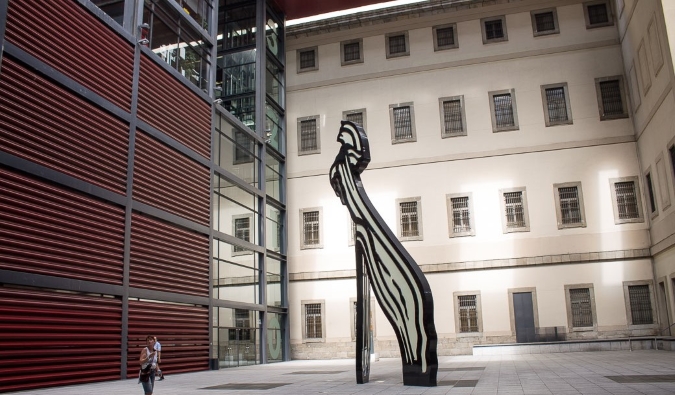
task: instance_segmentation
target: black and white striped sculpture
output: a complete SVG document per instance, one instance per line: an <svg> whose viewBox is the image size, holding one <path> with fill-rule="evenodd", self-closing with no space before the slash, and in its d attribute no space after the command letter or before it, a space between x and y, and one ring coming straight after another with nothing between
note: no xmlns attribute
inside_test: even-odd
<svg viewBox="0 0 675 395"><path fill-rule="evenodd" d="M371 344L369 334L370 321L369 302L369 283L385 315L395 330L401 352L404 385L425 386L436 386L438 365L437 358L437 337L434 322L432 294L428 283L421 270L380 216L370 201L359 177L370 161L370 155L368 139L362 127L349 121L343 121L336 141L341 142L341 148L330 170L330 183L336 194L347 207L356 226L355 241L357 281L356 364L357 383L369 382Z"/></svg>

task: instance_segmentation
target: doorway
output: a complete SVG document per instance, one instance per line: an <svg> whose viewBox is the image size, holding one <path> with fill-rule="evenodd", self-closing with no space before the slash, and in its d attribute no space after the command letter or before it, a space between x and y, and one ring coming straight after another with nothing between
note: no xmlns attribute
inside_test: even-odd
<svg viewBox="0 0 675 395"><path fill-rule="evenodd" d="M535 341L535 325L533 303L532 292L518 292L513 294L513 309L515 325L516 339L517 343L529 343Z"/></svg>
<svg viewBox="0 0 675 395"><path fill-rule="evenodd" d="M243 309L226 309L231 312L232 316L231 320L226 321L227 327L222 326L218 328L218 364L220 368L254 365L258 363L258 352L256 320L257 312Z"/></svg>

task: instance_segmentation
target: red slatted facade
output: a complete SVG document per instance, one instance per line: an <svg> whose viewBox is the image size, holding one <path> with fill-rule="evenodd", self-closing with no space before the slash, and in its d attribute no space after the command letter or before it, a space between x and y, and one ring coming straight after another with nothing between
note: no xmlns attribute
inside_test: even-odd
<svg viewBox="0 0 675 395"><path fill-rule="evenodd" d="M120 194L126 194L126 180L128 148L128 125L65 89L8 58L4 58L0 78L0 144L4 151Z"/></svg>
<svg viewBox="0 0 675 395"><path fill-rule="evenodd" d="M185 156L139 130L136 135L133 190L134 199L198 223L205 226L209 226L210 209L210 184L209 169Z"/></svg>
<svg viewBox="0 0 675 395"><path fill-rule="evenodd" d="M121 285L123 272L124 230L124 209L15 172L0 168L0 269L25 272Z"/></svg>
<svg viewBox="0 0 675 395"><path fill-rule="evenodd" d="M210 158L211 128L211 106L197 96L189 89L145 56L141 56L141 65L139 87L138 110L138 117L206 158Z"/></svg>
<svg viewBox="0 0 675 395"><path fill-rule="evenodd" d="M129 300L128 357L128 378L137 377L139 368L139 358L147 335L157 336L162 346L162 362L160 366L163 372L169 375L178 373L209 370L209 315L207 306L190 306Z"/></svg>
<svg viewBox="0 0 675 395"><path fill-rule="evenodd" d="M167 292L172 292L209 297L209 241L208 236L180 228L174 225L153 219L138 213L133 213L132 218L131 241L130 286Z"/></svg>
<svg viewBox="0 0 675 395"><path fill-rule="evenodd" d="M133 47L106 26L74 0L52 0L46 1L24 0L11 0L9 4L6 28L6 40L10 42L125 110L130 111L131 101L133 66Z"/></svg>
<svg viewBox="0 0 675 395"><path fill-rule="evenodd" d="M119 379L121 372L119 361L121 357L121 301L116 298L8 288L0 288L0 392Z"/></svg>

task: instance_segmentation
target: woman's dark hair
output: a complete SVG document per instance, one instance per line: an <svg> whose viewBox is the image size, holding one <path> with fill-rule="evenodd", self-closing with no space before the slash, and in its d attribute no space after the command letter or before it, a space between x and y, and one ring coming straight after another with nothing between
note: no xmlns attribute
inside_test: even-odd
<svg viewBox="0 0 675 395"><path fill-rule="evenodd" d="M146 336L146 341L151 339L154 340L155 340L155 337L151 335L147 335L149 336Z"/></svg>

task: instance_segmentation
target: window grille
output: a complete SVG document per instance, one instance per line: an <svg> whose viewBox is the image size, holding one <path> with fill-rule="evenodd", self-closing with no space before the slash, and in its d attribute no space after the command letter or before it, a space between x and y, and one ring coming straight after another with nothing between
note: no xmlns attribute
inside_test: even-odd
<svg viewBox="0 0 675 395"><path fill-rule="evenodd" d="M440 28L436 30L437 42L437 47L453 46L455 44L454 31L454 27L448 27L446 28Z"/></svg>
<svg viewBox="0 0 675 395"><path fill-rule="evenodd" d="M470 232L471 230L470 220L469 203L469 197L459 197L457 198L451 198L452 211L453 219L453 233L457 233Z"/></svg>
<svg viewBox="0 0 675 395"><path fill-rule="evenodd" d="M651 175L650 173L647 173L645 177L646 177L646 181L650 206L650 212L653 213L657 211L656 204Z"/></svg>
<svg viewBox="0 0 675 395"><path fill-rule="evenodd" d="M314 50L311 50L307 51L301 51L300 54L300 67L301 69L312 68L316 67L315 58L315 52Z"/></svg>
<svg viewBox="0 0 675 395"><path fill-rule="evenodd" d="M589 22L591 25L600 24L604 24L609 22L609 17L607 8L606 4L598 4L594 5L590 5L587 7L588 11Z"/></svg>
<svg viewBox="0 0 675 395"><path fill-rule="evenodd" d="M568 121L568 116L566 103L565 96L565 92L564 87L557 87L553 88L549 88L545 89L549 119L550 123L562 122Z"/></svg>
<svg viewBox="0 0 675 395"><path fill-rule="evenodd" d="M518 191L519 192L512 192L504 193L505 206L506 216L506 226L509 228L520 228L526 226L525 222L523 202L522 196L522 192Z"/></svg>
<svg viewBox="0 0 675 395"><path fill-rule="evenodd" d="M619 115L623 115L624 111L621 94L620 84L620 80L612 80L608 81L599 82L600 87L604 116Z"/></svg>
<svg viewBox="0 0 675 395"><path fill-rule="evenodd" d="M572 327L588 327L593 326L592 307L590 294L590 290L587 288L580 288L576 289L569 289L569 293L572 315Z"/></svg>
<svg viewBox="0 0 675 395"><path fill-rule="evenodd" d="M396 36L389 36L389 54L407 53L406 44L405 35L400 35Z"/></svg>
<svg viewBox="0 0 675 395"><path fill-rule="evenodd" d="M411 110L409 106L393 108L393 112L395 135L395 140L399 140L412 139L413 135L411 115Z"/></svg>
<svg viewBox="0 0 675 395"><path fill-rule="evenodd" d="M249 310L235 309L235 328L251 328L250 312ZM231 333L234 332L234 339L231 335L229 340L251 340L252 338L251 329L241 329L237 339L237 335L235 331L230 331Z"/></svg>
<svg viewBox="0 0 675 395"><path fill-rule="evenodd" d="M638 325L653 324L652 308L649 289L649 285L637 285L633 286L628 286L629 298L631 311L632 325Z"/></svg>
<svg viewBox="0 0 675 395"><path fill-rule="evenodd" d="M461 105L461 100L450 100L443 102L444 126L445 134L459 134L463 133L463 127Z"/></svg>
<svg viewBox="0 0 675 395"><path fill-rule="evenodd" d="M535 14L536 32L542 32L555 30L555 20L553 12L542 12L544 13Z"/></svg>
<svg viewBox="0 0 675 395"><path fill-rule="evenodd" d="M319 231L319 211L312 211L308 212L303 212L303 234L304 238L303 245L316 245L320 244Z"/></svg>
<svg viewBox="0 0 675 395"><path fill-rule="evenodd" d="M234 218L235 237L242 240L250 241L250 217L245 217L241 218ZM240 246L234 245L234 252L243 252L248 250Z"/></svg>
<svg viewBox="0 0 675 395"><path fill-rule="evenodd" d="M460 327L460 332L464 333L467 332L479 332L478 326L477 301L476 295L464 295L459 297L458 295Z"/></svg>
<svg viewBox="0 0 675 395"><path fill-rule="evenodd" d="M310 119L308 120L304 120L300 122L301 130L300 136L301 140L300 151L303 152L314 151L318 149L317 135L316 130L316 119Z"/></svg>
<svg viewBox="0 0 675 395"><path fill-rule="evenodd" d="M402 238L419 236L418 220L417 209L417 201L412 201L408 202L400 202L400 209L401 215L400 219L401 227L401 236Z"/></svg>
<svg viewBox="0 0 675 395"><path fill-rule="evenodd" d="M500 18L499 20L485 21L485 35L487 40L491 40L505 37L504 36L502 21Z"/></svg>
<svg viewBox="0 0 675 395"><path fill-rule="evenodd" d="M582 223L580 205L577 186L565 187L558 188L561 214L561 220L562 224L577 224Z"/></svg>
<svg viewBox="0 0 675 395"><path fill-rule="evenodd" d="M363 127L363 113L361 112L357 112L353 113L350 113L346 114L346 121L350 121Z"/></svg>
<svg viewBox="0 0 675 395"><path fill-rule="evenodd" d="M321 303L314 303L312 304L305 304L305 314L306 338L311 339L322 339L322 318Z"/></svg>
<svg viewBox="0 0 675 395"><path fill-rule="evenodd" d="M356 42L352 43L348 43L344 44L344 61L346 62L360 60L360 44L359 42Z"/></svg>
<svg viewBox="0 0 675 395"><path fill-rule="evenodd" d="M627 182L618 182L614 184L616 196L619 219L635 219L640 217L637 198L635 189L635 185L633 181L629 181Z"/></svg>
<svg viewBox="0 0 675 395"><path fill-rule="evenodd" d="M512 98L510 93L505 94L495 95L493 97L494 109L495 113L496 125L498 128L515 126L515 123Z"/></svg>

